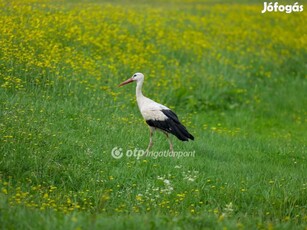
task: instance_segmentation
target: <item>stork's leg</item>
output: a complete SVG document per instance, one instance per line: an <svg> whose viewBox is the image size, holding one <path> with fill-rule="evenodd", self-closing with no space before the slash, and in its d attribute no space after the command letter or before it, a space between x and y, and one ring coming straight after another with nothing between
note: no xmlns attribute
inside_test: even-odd
<svg viewBox="0 0 307 230"><path fill-rule="evenodd" d="M146 152L148 152L152 146L153 144L152 137L154 132L154 128L153 127L149 127L150 131L150 139L149 144L146 150Z"/></svg>
<svg viewBox="0 0 307 230"><path fill-rule="evenodd" d="M170 151L173 155L174 152L173 151L173 146L170 138L168 133L164 132L168 140L170 147ZM174 154L173 156L175 156Z"/></svg>

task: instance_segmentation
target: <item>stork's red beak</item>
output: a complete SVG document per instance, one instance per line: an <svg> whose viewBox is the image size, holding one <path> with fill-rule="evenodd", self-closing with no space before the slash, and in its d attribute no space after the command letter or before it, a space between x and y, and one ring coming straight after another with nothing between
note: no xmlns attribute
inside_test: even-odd
<svg viewBox="0 0 307 230"><path fill-rule="evenodd" d="M129 79L119 84L118 87L121 87L122 86L130 83L134 81L132 80L134 79L130 78Z"/></svg>

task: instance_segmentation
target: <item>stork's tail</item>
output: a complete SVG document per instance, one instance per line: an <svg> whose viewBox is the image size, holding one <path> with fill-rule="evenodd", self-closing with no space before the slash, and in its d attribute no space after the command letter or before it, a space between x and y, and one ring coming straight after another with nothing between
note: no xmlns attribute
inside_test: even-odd
<svg viewBox="0 0 307 230"><path fill-rule="evenodd" d="M190 134L184 126L179 122L175 122L175 121L171 119L168 119L164 121L152 120L146 120L146 123L150 126L164 131L168 133L170 133L176 136L179 140L184 141L188 141L189 139L194 140L194 136Z"/></svg>
<svg viewBox="0 0 307 230"><path fill-rule="evenodd" d="M184 141L188 141L189 139L194 140L194 136L190 134L187 130L180 122L177 115L172 111L169 109L162 109L164 110L160 110L168 117L167 122L168 126L166 130L164 130L175 135L179 140Z"/></svg>
<svg viewBox="0 0 307 230"><path fill-rule="evenodd" d="M175 124L171 127L171 131L170 129L169 132L176 136L179 140L183 141L194 140L194 136L188 132L186 128L181 124Z"/></svg>

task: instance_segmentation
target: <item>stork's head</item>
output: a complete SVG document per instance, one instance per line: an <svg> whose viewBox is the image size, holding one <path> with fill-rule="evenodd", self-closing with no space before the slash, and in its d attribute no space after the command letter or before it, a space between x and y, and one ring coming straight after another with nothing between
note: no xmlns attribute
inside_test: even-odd
<svg viewBox="0 0 307 230"><path fill-rule="evenodd" d="M120 84L119 83L119 87L120 87L129 83L134 82L134 81L139 82L144 80L144 75L141 73L135 73L132 77L125 81Z"/></svg>

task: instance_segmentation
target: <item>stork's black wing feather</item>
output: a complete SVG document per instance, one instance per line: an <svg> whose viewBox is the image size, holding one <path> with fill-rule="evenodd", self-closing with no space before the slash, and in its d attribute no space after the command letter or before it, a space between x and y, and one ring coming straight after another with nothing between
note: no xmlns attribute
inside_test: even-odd
<svg viewBox="0 0 307 230"><path fill-rule="evenodd" d="M176 114L170 110L163 109L165 110L161 110L167 117L167 119L162 121L158 120L146 120L146 123L150 126L157 128L166 132L171 133L177 137L179 139L183 141L188 141L188 139L194 140L194 138L180 122Z"/></svg>
<svg viewBox="0 0 307 230"><path fill-rule="evenodd" d="M162 109L164 110L161 110L168 118L173 120L175 123L180 124L180 122L177 115L171 110L166 109Z"/></svg>

